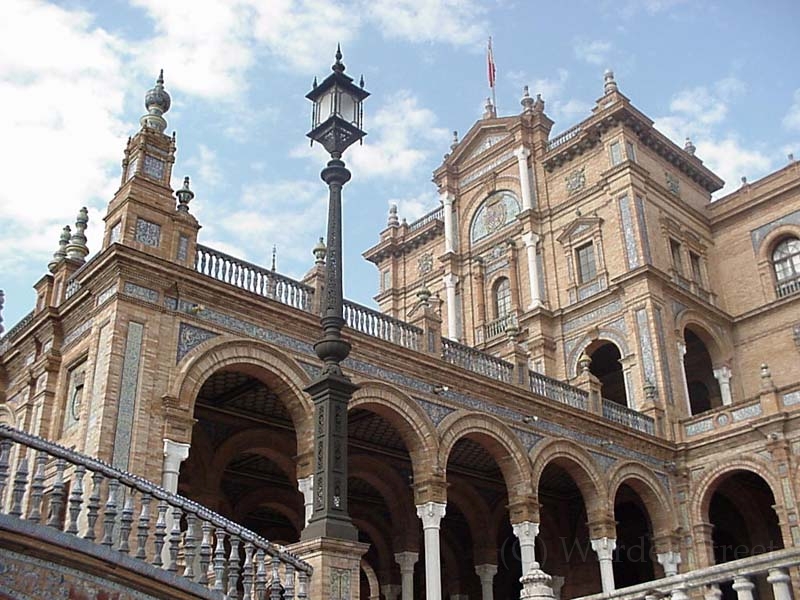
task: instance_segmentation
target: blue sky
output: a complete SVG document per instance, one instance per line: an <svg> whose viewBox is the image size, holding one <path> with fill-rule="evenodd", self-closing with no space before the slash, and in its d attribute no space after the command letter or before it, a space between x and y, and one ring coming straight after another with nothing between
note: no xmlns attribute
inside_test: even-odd
<svg viewBox="0 0 800 600"><path fill-rule="evenodd" d="M201 223L200 242L267 266L276 244L278 271L298 279L313 263L311 248L325 229L327 191L318 174L326 159L321 150L308 148L310 103L304 98L314 77L327 76L337 42L341 42L349 75L364 74L371 97L365 102L366 143L344 155L354 177L344 190L345 295L370 306L378 284L377 270L360 255L377 240L392 201L409 221L438 206L430 177L449 147L453 129L464 134L481 114L487 93L485 50L489 34L494 38L499 114L517 113L523 85L543 95L556 134L583 119L602 92L602 71L612 67L622 92L678 144L691 135L700 158L728 182L724 192L736 189L743 174L751 181L785 164L789 151L800 157L800 74L798 70L800 5L796 0L750 1L614 0L544 2L517 0L207 0L4 1L0 2L0 174L0 240L0 288L7 292L3 315L6 331L34 306L33 285L45 271L64 224L72 224L81 205L90 207L89 247L98 250L106 204L117 188L125 139L137 131L145 93L162 67L174 105L166 117L179 139L174 183L189 174L196 197L190 207Z"/></svg>

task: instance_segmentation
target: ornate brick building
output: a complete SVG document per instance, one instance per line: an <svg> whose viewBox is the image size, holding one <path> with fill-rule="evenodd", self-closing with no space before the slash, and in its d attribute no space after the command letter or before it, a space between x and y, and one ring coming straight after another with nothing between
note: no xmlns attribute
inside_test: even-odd
<svg viewBox="0 0 800 600"><path fill-rule="evenodd" d="M684 590L720 580L690 578L710 566L800 547L797 503L800 455L800 164L795 162L712 203L711 196L724 183L705 166L688 139L682 149L653 128L606 73L603 94L587 119L553 138L543 100L524 95L521 114L498 118L491 105L433 173L443 206L409 225L392 210L379 242L364 255L378 267L380 312L346 302L347 337L354 347L344 369L357 386L347 418L350 513L361 541L335 551L350 558L314 577L316 594L330 584L332 597L352 597L359 577L362 598L518 598L521 576L540 564L560 598L572 598L686 574ZM170 186L176 143L164 132L169 100L160 81L147 97L148 113L125 149L120 187L109 204L100 251L88 260L83 210L72 232L66 227L48 272L36 285L37 307L0 340L0 421L164 486L257 533L306 555L313 550L299 538L312 508L314 411L305 389L321 370L313 351L326 249L315 248L316 261L302 282L200 245L188 179L175 194ZM734 589L780 595L797 569L775 561L739 573Z"/></svg>

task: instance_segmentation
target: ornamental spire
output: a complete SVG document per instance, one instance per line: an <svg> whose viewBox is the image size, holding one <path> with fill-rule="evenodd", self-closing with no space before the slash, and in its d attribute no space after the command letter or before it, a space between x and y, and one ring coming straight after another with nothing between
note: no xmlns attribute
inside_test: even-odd
<svg viewBox="0 0 800 600"><path fill-rule="evenodd" d="M345 65L341 62L342 56L341 47L340 49L340 44L337 44L337 50L335 56L336 62L332 65L332 69L334 72L343 73L345 70Z"/></svg>
<svg viewBox="0 0 800 600"><path fill-rule="evenodd" d="M604 94L607 94L618 91L618 87L614 77L614 73L611 69L607 69L604 74Z"/></svg>
<svg viewBox="0 0 800 600"><path fill-rule="evenodd" d="M149 128L157 131L162 134L166 128L167 123L163 116L169 109L171 105L171 98L164 88L163 68L156 81L155 86L148 91L145 96L145 106L148 113L140 118L140 123L143 128Z"/></svg>
<svg viewBox="0 0 800 600"><path fill-rule="evenodd" d="M66 248L69 243L71 236L71 229L69 225L66 225L63 229L60 235L58 248L54 254L52 259L48 264L48 268L50 272L55 272L56 268L66 256Z"/></svg>
<svg viewBox="0 0 800 600"><path fill-rule="evenodd" d="M67 258L78 260L82 262L88 254L89 250L86 244L87 240L85 233L88 223L88 212L86 207L82 207L77 215L74 232L70 238L69 243L66 248L66 252Z"/></svg>

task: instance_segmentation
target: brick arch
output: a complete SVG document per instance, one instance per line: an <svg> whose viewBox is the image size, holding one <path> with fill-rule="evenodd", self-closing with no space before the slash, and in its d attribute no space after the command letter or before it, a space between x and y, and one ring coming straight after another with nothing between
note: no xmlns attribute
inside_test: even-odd
<svg viewBox="0 0 800 600"><path fill-rule="evenodd" d="M438 441L435 425L416 401L396 388L381 382L367 381L359 382L360 388L354 394L348 405L348 411L360 408L374 413L382 417L392 425L399 433L411 458L413 474L416 482L422 480L432 471L432 457L436 457L438 450Z"/></svg>
<svg viewBox="0 0 800 600"><path fill-rule="evenodd" d="M374 569L372 567L363 557L360 562L360 568L364 573L368 582L370 598L380 598L380 589L377 576Z"/></svg>
<svg viewBox="0 0 800 600"><path fill-rule="evenodd" d="M460 410L446 416L439 425L440 439L437 464L440 472L446 473L447 463L451 452L456 443L462 438L469 437L486 449L497 463L503 475L507 490L510 504L527 503L532 493L530 474L530 463L526 453L513 431L497 418L490 415Z"/></svg>
<svg viewBox="0 0 800 600"><path fill-rule="evenodd" d="M684 331L688 327L703 341L715 367L730 360L733 355L733 348L729 340L718 333L712 324L699 313L692 309L688 309L681 312L675 319L678 340L684 342Z"/></svg>
<svg viewBox="0 0 800 600"><path fill-rule="evenodd" d="M171 386L169 395L176 400L184 413L190 417L194 414L195 403L200 389L207 379L220 370L234 370L253 376L269 386L285 405L293 422L298 442L298 454L312 449L313 429L313 405L309 397L303 391L310 381L304 370L288 355L263 342L228 336L221 336L205 342L190 352L181 362L174 381ZM188 439L177 440L190 443Z"/></svg>
<svg viewBox="0 0 800 600"><path fill-rule="evenodd" d="M790 224L783 224L775 227L766 235L764 236L758 244L756 256L759 262L765 261L771 265L772 263L772 254L776 245L784 239L793 237L800 239L800 225Z"/></svg>
<svg viewBox="0 0 800 600"><path fill-rule="evenodd" d="M616 328L608 327L600 327L584 335L579 342L575 344L567 359L568 373L570 378L580 374L578 370L578 362L580 357L589 345L596 341L604 341L612 343L618 348L621 358L629 356L631 352L624 333Z"/></svg>
<svg viewBox="0 0 800 600"><path fill-rule="evenodd" d="M17 427L16 418L14 411L9 407L5 405L0 405L0 424L7 425L15 428Z"/></svg>
<svg viewBox="0 0 800 600"><path fill-rule="evenodd" d="M728 476L743 471L751 472L761 477L766 483L773 495L776 505L782 505L783 498L779 475L774 472L767 460L757 456L744 456L723 461L718 461L709 466L704 474L692 487L692 493L689 508L689 515L692 525L708 523L708 516L711 498L721 482Z"/></svg>
<svg viewBox="0 0 800 600"><path fill-rule="evenodd" d="M255 428L238 432L225 440L216 450L212 460L208 467L207 481L210 488L215 489L219 486L226 466L237 456L244 452L248 452L266 457L277 465L284 473L289 481L296 483L297 478L295 456L297 452L291 435L268 428Z"/></svg>
<svg viewBox="0 0 800 600"><path fill-rule="evenodd" d="M349 456L348 463L348 476L360 479L372 486L382 496L388 507L394 529L399 535L404 545L410 544L418 546L418 528L416 520L416 511L408 484L398 473L376 458L362 454L357 454Z"/></svg>
<svg viewBox="0 0 800 600"><path fill-rule="evenodd" d="M233 506L233 514L235 522L240 522L253 510L260 507L266 507L286 517L295 528L298 533L302 531L304 525L305 513L302 496L298 493L283 489L277 489L273 486L265 486L249 492L240 498Z"/></svg>
<svg viewBox="0 0 800 600"><path fill-rule="evenodd" d="M544 470L550 463L556 463L570 475L580 491L588 514L606 514L609 505L607 488L594 460L589 453L576 443L568 440L560 439L553 439L538 445L532 450L531 455L533 465L532 472L532 483L535 495L538 499L539 481Z"/></svg>
<svg viewBox="0 0 800 600"><path fill-rule="evenodd" d="M352 522L357 529L368 535L376 550L380 571L390 573L394 564L394 558L392 553L391 540L387 539L387 535L385 529L370 521L367 514L361 515L351 515Z"/></svg>
<svg viewBox="0 0 800 600"><path fill-rule="evenodd" d="M609 484L609 497L611 514L613 514L616 496L620 486L626 484L636 492L645 506L653 528L654 535L666 535L672 533L677 527L677 517L671 509L671 502L667 491L651 470L635 462L623 462L613 468L608 478Z"/></svg>

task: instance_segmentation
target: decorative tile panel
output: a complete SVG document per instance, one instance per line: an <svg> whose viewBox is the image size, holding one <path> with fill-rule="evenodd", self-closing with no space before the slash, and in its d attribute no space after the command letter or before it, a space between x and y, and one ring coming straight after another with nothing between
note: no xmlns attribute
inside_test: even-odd
<svg viewBox="0 0 800 600"><path fill-rule="evenodd" d="M158 247L160 244L160 238L161 226L140 217L136 221L135 240L145 245L153 247Z"/></svg>
<svg viewBox="0 0 800 600"><path fill-rule="evenodd" d="M563 323L562 330L565 333L578 329L581 329L590 323L596 322L603 317L621 311L623 307L622 303L618 298L579 316L567 320Z"/></svg>
<svg viewBox="0 0 800 600"><path fill-rule="evenodd" d="M656 332L659 349L659 353L661 357L660 364L662 380L665 387L666 397L664 400L671 403L674 403L672 384L668 371L668 362L665 355L666 344L663 325L662 310L659 306L654 308L654 316L656 328Z"/></svg>
<svg viewBox="0 0 800 600"><path fill-rule="evenodd" d="M784 394L782 399L784 406L791 406L795 405L800 404L800 391L797 391L785 394Z"/></svg>
<svg viewBox="0 0 800 600"><path fill-rule="evenodd" d="M604 472L606 472L615 464L617 459L600 453L596 452L590 450L589 453L595 460Z"/></svg>
<svg viewBox="0 0 800 600"><path fill-rule="evenodd" d="M656 383L656 374L655 363L646 310L643 308L635 311L636 320L645 378L652 383Z"/></svg>
<svg viewBox="0 0 800 600"><path fill-rule="evenodd" d="M691 436L713 430L713 421L710 417L687 425L685 427L685 432L687 436Z"/></svg>
<svg viewBox="0 0 800 600"><path fill-rule="evenodd" d="M537 444L545 438L540 435L527 431L515 428L513 430L526 449L529 453L535 446Z"/></svg>
<svg viewBox="0 0 800 600"><path fill-rule="evenodd" d="M119 241L121 237L121 231L122 225L121 221L117 221L111 229L109 237L109 244L114 243Z"/></svg>
<svg viewBox="0 0 800 600"><path fill-rule="evenodd" d="M123 361L117 417L112 466L122 470L127 470L131 448L132 426L138 389L141 351L144 329L144 325L140 323L130 322L128 326L128 331Z"/></svg>
<svg viewBox="0 0 800 600"><path fill-rule="evenodd" d="M620 213L621 217L628 269L632 269L638 267L640 263L638 247L632 216L631 202L629 197L626 195L619 198Z"/></svg>
<svg viewBox="0 0 800 600"><path fill-rule="evenodd" d="M761 405L757 403L745 407L734 410L730 413L732 417L735 422L744 420L755 417L760 416L762 413Z"/></svg>
<svg viewBox="0 0 800 600"><path fill-rule="evenodd" d="M218 333L201 328L195 326L187 323L181 322L179 325L178 344L176 356L176 364L180 362L183 357L200 344L219 335Z"/></svg>
<svg viewBox="0 0 800 600"><path fill-rule="evenodd" d="M520 203L514 194L507 190L497 192L488 197L481 205L475 214L470 230L470 241L474 243L498 231L508 225L516 222L516 217L521 209Z"/></svg>
<svg viewBox="0 0 800 600"><path fill-rule="evenodd" d="M163 178L165 169L165 164L163 160L149 155L144 155L143 170L144 174L155 179L160 180Z"/></svg>
<svg viewBox="0 0 800 600"><path fill-rule="evenodd" d="M604 286L601 286L602 282L598 279L586 285L579 287L577 293L577 297L578 301L580 301L590 297L598 293L604 289Z"/></svg>
<svg viewBox="0 0 800 600"><path fill-rule="evenodd" d="M188 252L189 238L185 235L180 235L179 240L177 252L177 260L185 262L188 257Z"/></svg>
<svg viewBox="0 0 800 600"><path fill-rule="evenodd" d="M578 192L584 188L586 183L585 170L585 166L575 170L570 173L564 178L566 190L570 196Z"/></svg>
<svg viewBox="0 0 800 600"><path fill-rule="evenodd" d="M800 226L800 210L791 213L780 218L765 224L751 231L751 239L754 251L757 252L761 243L767 236L771 232L777 228L784 225L793 225Z"/></svg>
<svg viewBox="0 0 800 600"><path fill-rule="evenodd" d="M479 178L485 174L493 171L505 163L512 159L516 160L513 149L502 154L491 161L472 171L460 179L459 183L462 187Z"/></svg>
<svg viewBox="0 0 800 600"><path fill-rule="evenodd" d="M123 288L123 294L152 303L157 304L158 302L159 293L155 290L148 288L126 281Z"/></svg>
<svg viewBox="0 0 800 600"><path fill-rule="evenodd" d="M414 397L414 399L423 409L437 427L441 421L448 415L453 412L455 409L430 402L421 398Z"/></svg>
<svg viewBox="0 0 800 600"><path fill-rule="evenodd" d="M101 305L114 295L117 291L117 285L118 284L114 283L99 294L97 296L96 306Z"/></svg>
<svg viewBox="0 0 800 600"><path fill-rule="evenodd" d="M80 325L65 335L62 345L62 349L65 348L84 336L88 332L91 330L93 323L93 319L88 319Z"/></svg>
<svg viewBox="0 0 800 600"><path fill-rule="evenodd" d="M511 137L506 133L499 133L497 134L490 134L483 137L477 145L465 158L465 161L475 157L504 140Z"/></svg>
<svg viewBox="0 0 800 600"><path fill-rule="evenodd" d="M651 252L650 248L649 237L646 224L645 214L642 197L638 196L635 199L635 211L644 253L644 260L646 264L652 264Z"/></svg>

